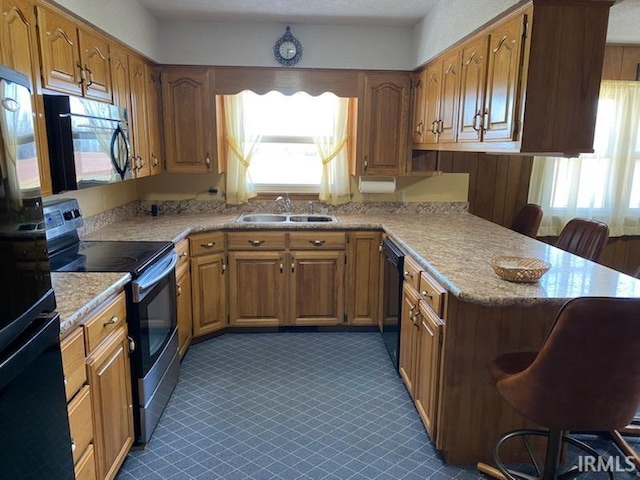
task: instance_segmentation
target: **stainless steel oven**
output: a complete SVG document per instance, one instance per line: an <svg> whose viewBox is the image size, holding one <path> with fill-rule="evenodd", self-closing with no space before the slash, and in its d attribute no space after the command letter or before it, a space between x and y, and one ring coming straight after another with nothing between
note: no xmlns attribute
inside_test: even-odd
<svg viewBox="0 0 640 480"><path fill-rule="evenodd" d="M175 270L177 259L173 243L149 241L140 242L122 241L81 241L76 230L84 223L76 199L65 199L45 204L44 217L52 271L65 272L130 272L132 280L126 287L128 333L132 340L131 363L136 444L143 445L148 442L178 380L179 364L177 326Z"/></svg>
<svg viewBox="0 0 640 480"><path fill-rule="evenodd" d="M379 325L381 334L385 344L396 370L398 369L400 334L400 325L402 288L404 260L404 252L386 237L383 241L381 249L384 257L383 277L384 281L383 292L383 314L381 323Z"/></svg>

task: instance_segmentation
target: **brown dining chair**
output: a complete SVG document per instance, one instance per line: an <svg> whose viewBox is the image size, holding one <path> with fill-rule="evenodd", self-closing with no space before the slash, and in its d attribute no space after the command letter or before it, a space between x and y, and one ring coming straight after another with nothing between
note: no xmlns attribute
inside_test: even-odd
<svg viewBox="0 0 640 480"><path fill-rule="evenodd" d="M536 204L526 204L521 209L511 225L511 229L524 235L534 238L536 237L543 215L542 208Z"/></svg>
<svg viewBox="0 0 640 480"><path fill-rule="evenodd" d="M556 247L584 258L593 261L597 261L600 256L609 237L609 229L606 223L595 220L575 218L567 223L561 232L556 243Z"/></svg>
<svg viewBox="0 0 640 480"><path fill-rule="evenodd" d="M546 480L561 478L576 478L580 466L560 464L566 460L562 453L563 447L570 445L597 459L601 456L586 444L565 434L570 431L616 431L629 425L640 402L640 331L637 326L640 313L640 298L581 297L570 300L560 309L553 326L539 352L518 352L501 355L492 362L491 371L499 393L513 409L530 422L543 426L545 430L516 430L503 435L498 441L494 450L495 467L481 463L477 465L479 470L499 479L530 478ZM532 465L538 475L531 477L521 477L502 462L500 455L503 444L513 438L521 438L530 453ZM547 437L544 462L535 455L530 438Z"/></svg>

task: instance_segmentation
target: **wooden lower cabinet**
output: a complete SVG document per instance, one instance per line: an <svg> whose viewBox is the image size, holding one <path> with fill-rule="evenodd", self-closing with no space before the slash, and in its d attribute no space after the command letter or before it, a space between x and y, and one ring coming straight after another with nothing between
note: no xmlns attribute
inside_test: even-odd
<svg viewBox="0 0 640 480"><path fill-rule="evenodd" d="M403 287L402 306L400 324L400 341L399 364L399 373L412 399L415 399L416 371L417 367L416 363L418 347L418 337L417 318L419 311L419 304L420 298L418 293L406 280Z"/></svg>
<svg viewBox="0 0 640 480"><path fill-rule="evenodd" d="M191 282L193 309L193 336L197 337L203 335L214 332L223 328L227 325L227 313L226 266L225 253L214 253L191 258Z"/></svg>
<svg viewBox="0 0 640 480"><path fill-rule="evenodd" d="M229 326L275 327L284 324L286 312L285 293L285 256L284 252L262 251L234 251L229 253Z"/></svg>
<svg viewBox="0 0 640 480"><path fill-rule="evenodd" d="M193 337L193 319L191 277L188 263L176 269L176 297L179 349L180 358L183 357L190 344Z"/></svg>
<svg viewBox="0 0 640 480"><path fill-rule="evenodd" d="M415 406L431 439L435 441L436 429L437 397L439 376L442 336L442 322L425 303L421 302L419 309L416 346L416 365L414 393Z"/></svg>
<svg viewBox="0 0 640 480"><path fill-rule="evenodd" d="M97 479L97 476L95 460L95 452L94 448L92 444L90 444L85 452L76 464L74 470L75 476L75 480L93 480Z"/></svg>
<svg viewBox="0 0 640 480"><path fill-rule="evenodd" d="M87 365L93 409L95 437L94 441L98 479L114 479L133 442L134 430L133 421L130 364L129 359L129 343L125 326L122 325L114 331L92 352L87 360Z"/></svg>
<svg viewBox="0 0 640 480"><path fill-rule="evenodd" d="M290 323L297 326L314 325L336 325L344 323L344 278L345 256L343 251L295 251L290 253L290 287L289 291L290 299Z"/></svg>
<svg viewBox="0 0 640 480"><path fill-rule="evenodd" d="M381 310L380 282L381 278L381 267L382 257L379 250L381 243L381 232L370 231L372 232L351 232L347 234L348 243L347 243L346 304L347 315L349 325L358 325L373 326L377 325Z"/></svg>

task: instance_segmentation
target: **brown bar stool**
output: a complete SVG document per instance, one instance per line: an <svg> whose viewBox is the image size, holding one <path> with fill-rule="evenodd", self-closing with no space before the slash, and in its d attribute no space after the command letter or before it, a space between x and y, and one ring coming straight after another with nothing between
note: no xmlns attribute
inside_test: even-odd
<svg viewBox="0 0 640 480"><path fill-rule="evenodd" d="M597 261L609 237L609 229L606 223L594 220L575 218L567 223L561 232L556 243L556 247L584 258L593 261Z"/></svg>
<svg viewBox="0 0 640 480"><path fill-rule="evenodd" d="M522 234L535 239L543 216L542 208L536 204L526 204L521 209L511 225L511 229Z"/></svg>
<svg viewBox="0 0 640 480"><path fill-rule="evenodd" d="M579 474L577 465L559 473L562 446L569 444L596 458L600 455L589 446L563 433L570 431L612 431L621 429L630 423L640 402L640 330L637 325L640 318L640 298L623 299L600 297L583 297L568 301L561 309L548 336L539 352L520 352L501 355L492 362L491 369L499 394L524 418L549 430L517 430L503 435L498 441L494 450L495 468L479 462L477 469L496 478L514 480L525 478L548 480L571 478ZM500 459L500 448L504 442L515 437L522 437L538 476L518 476L517 472L508 469ZM544 464L534 455L527 439L531 436L548 436Z"/></svg>

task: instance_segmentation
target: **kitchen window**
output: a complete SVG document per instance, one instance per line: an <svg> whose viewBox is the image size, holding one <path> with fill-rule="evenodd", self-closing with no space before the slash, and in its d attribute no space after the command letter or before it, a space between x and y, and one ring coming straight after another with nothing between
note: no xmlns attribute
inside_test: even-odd
<svg viewBox="0 0 640 480"><path fill-rule="evenodd" d="M224 122L221 135L226 163L227 203L242 203L260 192L293 193L317 193L321 200L336 203L349 198L348 162L353 150L353 117L355 99L340 98L330 92L315 97L302 92L287 96L275 91L260 96L248 90L235 95L222 96L218 100L222 107Z"/></svg>
<svg viewBox="0 0 640 480"><path fill-rule="evenodd" d="M535 157L534 161L529 196L529 202L541 204L545 214L539 232L540 236L556 236L571 218L580 217L601 220L609 225L611 236L640 235L640 82L602 81L594 141L594 154L581 154L578 158Z"/></svg>

